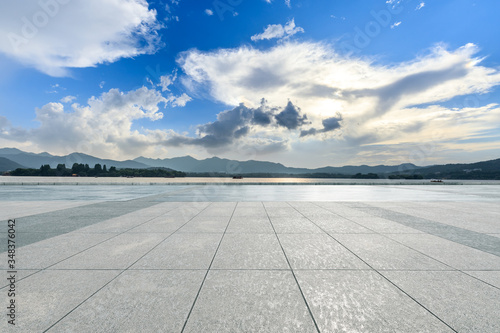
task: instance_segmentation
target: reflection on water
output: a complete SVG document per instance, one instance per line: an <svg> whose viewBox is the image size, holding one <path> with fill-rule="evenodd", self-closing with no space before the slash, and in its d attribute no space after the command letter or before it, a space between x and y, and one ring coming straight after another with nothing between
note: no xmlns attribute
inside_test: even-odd
<svg viewBox="0 0 500 333"><path fill-rule="evenodd" d="M0 201L10 200L14 201L73 200L91 200L116 201L129 200L157 194L167 193L184 189L188 186L156 186L142 185L138 186L124 185L37 185L33 186L25 185L23 186L0 186Z"/></svg>
<svg viewBox="0 0 500 333"><path fill-rule="evenodd" d="M151 186L147 185L72 185L50 186L41 185L37 186L0 186L0 201L87 200L121 201L148 197L155 201L459 201L500 200L500 186L476 185L448 186L417 185L407 186L398 186L330 185L166 185Z"/></svg>

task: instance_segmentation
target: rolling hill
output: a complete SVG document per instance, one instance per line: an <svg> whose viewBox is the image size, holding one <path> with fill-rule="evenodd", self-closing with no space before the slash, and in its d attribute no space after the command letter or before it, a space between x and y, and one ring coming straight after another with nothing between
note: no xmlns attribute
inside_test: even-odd
<svg viewBox="0 0 500 333"><path fill-rule="evenodd" d="M324 174L349 175L374 173L384 177L397 174L417 174L427 178L485 179L497 179L500 175L500 159L467 164L451 164L422 167L409 163L391 166L385 165L370 166L366 165L334 167L330 166L312 169L289 167L279 163L252 160L240 161L214 157L201 160L189 156L161 159L146 158L141 156L133 160L119 161L108 159L103 159L81 153L74 153L63 156L57 156L46 153L32 153L13 148L0 148L0 171L12 170L18 167L38 168L42 165L47 164L54 168L59 164L64 164L69 168L75 163L89 164L92 168L97 163L109 167L114 166L119 169L128 168L135 169L158 168L165 168L195 174L226 174L231 175L260 174L267 175L280 174L285 175Z"/></svg>
<svg viewBox="0 0 500 333"><path fill-rule="evenodd" d="M2 172L14 170L18 168L25 168L24 166L19 164L4 157L0 157L0 172Z"/></svg>

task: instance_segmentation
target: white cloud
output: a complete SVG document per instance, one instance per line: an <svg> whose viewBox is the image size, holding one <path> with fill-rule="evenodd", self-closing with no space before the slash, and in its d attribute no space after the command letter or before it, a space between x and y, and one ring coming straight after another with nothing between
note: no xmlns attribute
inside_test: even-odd
<svg viewBox="0 0 500 333"><path fill-rule="evenodd" d="M98 155L118 157L122 154L128 156L138 154L149 145L154 143L154 138L131 128L133 123L137 119L149 119L153 121L160 119L164 116L159 110L159 105L168 102L159 92L144 87L139 89L125 93L121 92L117 89L112 89L98 97L91 97L86 105L73 104L69 110L62 103L49 103L40 108L36 109L36 121L40 123L39 127L18 132L15 138L19 141L30 141L33 146L59 153L69 153L75 151L81 151ZM12 138L13 136L4 133L3 137Z"/></svg>
<svg viewBox="0 0 500 333"><path fill-rule="evenodd" d="M76 99L76 97L74 96L69 95L67 96L66 96L60 99L62 100L59 100L63 103L69 103Z"/></svg>
<svg viewBox="0 0 500 333"><path fill-rule="evenodd" d="M177 60L184 73L179 79L188 89L188 94L162 96L158 90L143 88L125 93L114 89L90 99L85 106L74 104L70 108L60 103L49 103L36 111L40 126L34 129L16 128L0 117L0 144L19 142L18 148L30 142L32 146L58 153L81 151L94 155L121 158L164 153L168 149L170 156L191 155L206 158L209 153L231 158L249 159L261 156L290 165L306 166L354 164L394 164L409 162L421 165L453 161L468 161L480 151L488 156L499 150L500 105L481 105L482 96L500 84L500 72L483 64L475 45L469 44L454 50L438 45L410 61L383 66L367 58L343 57L332 46L319 43L285 42L265 51L247 46L206 52L191 50L183 53ZM191 100L191 96L202 96L230 106L209 123L197 124L198 134L176 133L168 128L151 130L136 128L133 123L140 119L156 120L162 117L159 107L164 104L181 107ZM211 147L192 144L205 136L229 128L226 146ZM265 117L254 117L263 98L267 100L270 123L263 127ZM289 101L298 112L288 112L278 116ZM456 108L442 106L452 99L460 102ZM277 126L281 124L292 124L288 119L300 119L300 125ZM476 98L478 102L474 107L467 106L469 98ZM238 107L242 115L247 114L247 118L233 118ZM179 147L165 145L178 139ZM252 119L244 109L254 109Z"/></svg>
<svg viewBox="0 0 500 333"><path fill-rule="evenodd" d="M290 163L302 147L309 147L307 142L315 142L319 139L328 141L332 149L347 160L356 158L346 148L355 146L354 151L373 153L371 159L380 163L380 155L374 153L375 146L383 143L391 147L397 143L405 142L409 146L432 140L432 132L462 114L480 113L476 121L486 128L498 128L499 122L491 122L490 115L500 113L498 106L489 107L481 111L460 107L458 112L438 106L443 102L459 96L467 96L486 93L500 83L500 74L497 69L481 66L481 58L474 57L478 49L473 43L451 51L440 45L436 46L414 60L389 66L376 65L369 59L346 58L336 53L334 48L320 43L297 43L287 42L267 50L244 47L206 52L191 50L182 54L178 61L186 75L180 80L194 94L207 91L216 101L235 106L242 102L249 107L256 107L262 98L268 100L270 105L282 105L288 99L301 108L311 122L311 129L303 128L308 134L299 140L299 132L272 130L275 137L286 138L294 151L280 156L285 161L285 156L290 156ZM466 121L459 124L454 136L473 135L481 128ZM431 123L438 120L440 114L416 106L426 104L447 110L449 119L435 126ZM342 119L343 125L339 130L323 132L324 121L333 118ZM428 117L421 120L419 113L426 113ZM263 130L261 134L265 137L270 132ZM314 153L306 149L305 155ZM452 140L452 132L446 140ZM439 147L447 147L444 142ZM335 117L338 112L342 117ZM468 149L474 149L472 144Z"/></svg>
<svg viewBox="0 0 500 333"><path fill-rule="evenodd" d="M171 131L163 130L133 129L134 122L141 119L148 119L156 122L164 117L159 108L164 106L181 107L193 99L184 93L179 96L171 95L167 97L162 96L159 91L143 87L129 92L123 92L117 89L112 89L88 100L86 105L81 105L74 103L69 107L63 104L69 103L74 100L74 96L66 96L59 102L51 102L35 110L36 120L40 126L30 129L12 127L7 118L0 116L0 143L9 142L9 146L16 146L37 151L50 151L56 153L65 154L77 151L99 156L119 158L128 157L136 157L147 152L157 151L159 147L164 151L160 146Z"/></svg>
<svg viewBox="0 0 500 333"><path fill-rule="evenodd" d="M397 22L396 22L390 26L391 29L395 29L394 28L399 26L399 25L403 22L399 21Z"/></svg>
<svg viewBox="0 0 500 333"><path fill-rule="evenodd" d="M101 81L99 84L99 87L102 89L104 86L106 82L105 81Z"/></svg>
<svg viewBox="0 0 500 333"><path fill-rule="evenodd" d="M416 8L415 10L419 10L423 8L425 6L425 2L420 2L420 3Z"/></svg>
<svg viewBox="0 0 500 333"><path fill-rule="evenodd" d="M172 104L175 107L179 106L180 107L184 107L188 102L192 100L192 98L185 93L181 94L183 95L177 96L170 96L168 99Z"/></svg>
<svg viewBox="0 0 500 333"><path fill-rule="evenodd" d="M212 10L210 9L205 9L205 12L208 16L212 16L214 14Z"/></svg>
<svg viewBox="0 0 500 333"><path fill-rule="evenodd" d="M480 66L481 59L473 57L479 51L474 44L468 44L454 51L448 51L444 46L436 46L426 55L409 62L404 62L390 67L373 65L370 59L345 58L339 55L329 46L319 43L304 43L288 42L266 50L260 50L246 46L233 49L223 49L211 52L192 50L182 53L178 60L179 64L187 75L181 81L193 91L201 87L207 88L212 96L218 101L235 106L242 102L257 104L265 97L272 104L282 104L283 99L290 98L312 106L312 102L317 110L332 108L337 111L345 103L360 103L376 97L372 91L400 83L406 84L404 88L411 89L410 82L405 82L405 77L415 81L420 80L419 75L429 75L427 84L404 97L408 104L428 103L450 99L456 96L486 91L500 82L500 74L494 69ZM359 100L350 99L354 92L367 95ZM437 78L433 78L433 71L444 71L436 74Z"/></svg>
<svg viewBox="0 0 500 333"><path fill-rule="evenodd" d="M156 10L148 10L148 3L144 0L125 0L120 2L113 0L51 0L49 1L27 0L22 2L14 1L0 1L0 52L25 64L53 76L68 76L68 68L91 67L101 63L112 62L124 57L130 57L142 54L155 52L160 43L157 31L160 27L156 19Z"/></svg>
<svg viewBox="0 0 500 333"><path fill-rule="evenodd" d="M294 19L292 19L283 26L279 24L268 25L265 29L263 33L258 34L251 36L251 41L255 41L267 39L266 40L277 38L287 38L292 36L299 32L304 32L304 29L300 27L296 27Z"/></svg>
<svg viewBox="0 0 500 333"><path fill-rule="evenodd" d="M160 77L160 83L157 85L160 86L162 88L162 92L167 91L169 91L169 86L173 84L177 77L177 72L173 72L175 73L168 75L164 75Z"/></svg>

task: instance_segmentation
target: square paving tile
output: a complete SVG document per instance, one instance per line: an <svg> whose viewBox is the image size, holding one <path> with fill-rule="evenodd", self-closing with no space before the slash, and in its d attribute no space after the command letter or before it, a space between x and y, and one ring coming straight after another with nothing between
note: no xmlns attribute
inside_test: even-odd
<svg viewBox="0 0 500 333"><path fill-rule="evenodd" d="M16 252L16 265L17 269L43 269L58 262L89 248L114 236L113 234L86 234L84 237L81 233L72 232L66 234L60 235L34 243L18 248ZM0 261L0 268L7 268L7 260Z"/></svg>
<svg viewBox="0 0 500 333"><path fill-rule="evenodd" d="M297 271L296 276L321 332L433 332L440 333L453 331L378 274L372 271Z"/></svg>
<svg viewBox="0 0 500 333"><path fill-rule="evenodd" d="M324 233L321 229L309 220L303 216L289 217L271 217L270 219L273 226L277 233L298 233L302 234L307 233Z"/></svg>
<svg viewBox="0 0 500 333"><path fill-rule="evenodd" d="M167 239L132 266L131 269L208 269L223 234L195 233L187 233L183 234L177 233L172 235Z"/></svg>
<svg viewBox="0 0 500 333"><path fill-rule="evenodd" d="M376 269L422 269L449 270L451 268L431 258L412 249L398 243L381 235L375 234L361 234L355 235L341 234L337 234L333 237L344 245L363 260Z"/></svg>
<svg viewBox="0 0 500 333"><path fill-rule="evenodd" d="M215 216L203 217L197 216L183 226L178 232L181 233L220 233L224 232L228 225L230 217L228 216L221 216L219 217Z"/></svg>
<svg viewBox="0 0 500 333"><path fill-rule="evenodd" d="M313 217L312 216L311 221L328 233L351 233L349 234L358 233L374 233L374 231L343 217L334 215L335 216Z"/></svg>
<svg viewBox="0 0 500 333"><path fill-rule="evenodd" d="M388 271L381 273L397 285L453 328L459 332L493 333L500 332L500 290L460 272L455 271L441 272L418 272Z"/></svg>
<svg viewBox="0 0 500 333"><path fill-rule="evenodd" d="M287 256L293 269L370 269L369 267L336 241L326 234L280 234L279 238Z"/></svg>
<svg viewBox="0 0 500 333"><path fill-rule="evenodd" d="M496 287L500 289L500 270L496 270L498 271L465 271L466 273L475 277Z"/></svg>
<svg viewBox="0 0 500 333"><path fill-rule="evenodd" d="M150 221L140 225L134 228L129 230L128 232L152 232L167 233L171 233L175 231L187 223L182 218L169 216L160 216Z"/></svg>
<svg viewBox="0 0 500 333"><path fill-rule="evenodd" d="M189 319L184 332L286 332L316 332L315 326L304 301L290 271L210 271Z"/></svg>
<svg viewBox="0 0 500 333"><path fill-rule="evenodd" d="M169 234L145 234L131 233L120 235L89 249L59 263L51 267L54 269L125 269L163 240Z"/></svg>
<svg viewBox="0 0 500 333"><path fill-rule="evenodd" d="M289 267L275 234L225 234L212 266L213 269L288 269Z"/></svg>
<svg viewBox="0 0 500 333"><path fill-rule="evenodd" d="M262 233L273 234L275 233L269 220L267 216L263 217L243 216L233 216L225 233Z"/></svg>
<svg viewBox="0 0 500 333"><path fill-rule="evenodd" d="M402 235L393 234L387 236L404 244L409 247L419 251L454 268L461 270L469 270L500 269L500 257L460 244L432 235L427 234L407 235Z"/></svg>
<svg viewBox="0 0 500 333"><path fill-rule="evenodd" d="M149 271L126 271L91 298L53 327L49 332L181 332L182 328L187 317L205 274L203 271Z"/></svg>
<svg viewBox="0 0 500 333"><path fill-rule="evenodd" d="M376 232L385 234L388 233L423 233L422 231L409 227L403 225L396 222L392 221L382 218L373 216L374 217L351 217L352 221Z"/></svg>
<svg viewBox="0 0 500 333"><path fill-rule="evenodd" d="M107 270L88 271L74 270L57 271L47 270L35 274L17 283L17 288L19 292L16 298L17 305L16 314L16 325L13 331L26 332L42 332L60 319L112 279L119 274L119 271ZM0 322L0 332L10 332L5 314Z"/></svg>
<svg viewBox="0 0 500 333"><path fill-rule="evenodd" d="M288 206L280 207L268 207L266 204L266 211L269 217L280 217L284 218L289 217L287 218L296 217L303 217L303 215L292 207Z"/></svg>

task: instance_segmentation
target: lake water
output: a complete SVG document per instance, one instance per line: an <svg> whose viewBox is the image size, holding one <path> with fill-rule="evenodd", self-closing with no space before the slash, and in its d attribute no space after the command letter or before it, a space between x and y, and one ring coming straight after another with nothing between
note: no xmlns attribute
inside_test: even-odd
<svg viewBox="0 0 500 333"><path fill-rule="evenodd" d="M236 185L218 185L213 185L107 185L28 185L20 186L14 185L0 186L0 201L41 201L78 200L119 201L137 199L152 196L151 200L164 201L311 201L485 201L500 201L500 186L490 185L465 185L447 186L425 185Z"/></svg>

